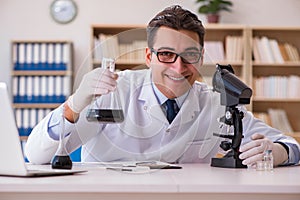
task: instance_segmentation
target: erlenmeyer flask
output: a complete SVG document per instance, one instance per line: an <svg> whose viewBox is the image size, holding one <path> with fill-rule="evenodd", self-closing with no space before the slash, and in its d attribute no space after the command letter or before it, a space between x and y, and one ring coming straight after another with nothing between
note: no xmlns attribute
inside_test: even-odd
<svg viewBox="0 0 300 200"><path fill-rule="evenodd" d="M68 153L66 149L64 139L65 141L64 128L65 124L64 109L61 115L61 117L62 129L59 136L59 145L57 150L53 158L52 159L51 164L53 169L71 169L72 167L72 162Z"/></svg>
<svg viewBox="0 0 300 200"><path fill-rule="evenodd" d="M90 108L87 113L87 117L86 115L88 121L97 121L103 123L119 123L123 121L124 119L123 108L122 110L121 103L119 97L118 91L116 88L116 90L109 93L105 95L101 95L100 97L96 98L91 107L93 106L95 108ZM101 67L105 69L109 69L113 73L115 69L115 63L114 59L110 58L103 58L102 61Z"/></svg>

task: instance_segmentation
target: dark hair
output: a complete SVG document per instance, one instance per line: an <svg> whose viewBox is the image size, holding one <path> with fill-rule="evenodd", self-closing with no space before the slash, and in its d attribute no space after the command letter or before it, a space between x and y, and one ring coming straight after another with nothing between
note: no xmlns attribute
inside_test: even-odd
<svg viewBox="0 0 300 200"><path fill-rule="evenodd" d="M148 24L147 29L147 35L148 47L151 48L153 47L156 34L158 28L162 26L168 27L177 30L189 30L195 32L199 35L199 43L203 48L204 42L205 29L202 24L202 23L195 14L185 9L178 5L174 5L166 8L162 11L157 14Z"/></svg>

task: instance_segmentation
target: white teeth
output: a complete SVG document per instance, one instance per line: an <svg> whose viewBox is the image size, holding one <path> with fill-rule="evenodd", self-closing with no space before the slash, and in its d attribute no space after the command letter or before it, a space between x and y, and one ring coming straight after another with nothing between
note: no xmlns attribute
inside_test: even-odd
<svg viewBox="0 0 300 200"><path fill-rule="evenodd" d="M185 79L185 77L177 77L179 78L170 76L168 77L173 80L178 81Z"/></svg>

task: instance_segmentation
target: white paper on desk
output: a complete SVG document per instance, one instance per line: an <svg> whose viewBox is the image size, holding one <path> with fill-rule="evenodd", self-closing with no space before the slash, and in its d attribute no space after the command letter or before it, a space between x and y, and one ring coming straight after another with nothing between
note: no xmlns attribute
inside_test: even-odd
<svg viewBox="0 0 300 200"><path fill-rule="evenodd" d="M94 167L98 167L102 168L103 167L105 169L109 167L135 167L139 165L141 163L146 163L158 165L165 166L172 165L166 162L156 161L121 161L119 162L83 162L75 163L75 166L81 166Z"/></svg>

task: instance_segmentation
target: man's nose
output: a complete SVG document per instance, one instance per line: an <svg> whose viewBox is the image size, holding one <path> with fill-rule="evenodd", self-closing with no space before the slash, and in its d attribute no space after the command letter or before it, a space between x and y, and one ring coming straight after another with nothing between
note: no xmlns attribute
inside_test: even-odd
<svg viewBox="0 0 300 200"><path fill-rule="evenodd" d="M187 68L186 69L186 65L183 61L183 58L180 56L178 56L178 57L174 63L173 64L173 69L179 74L186 70Z"/></svg>

